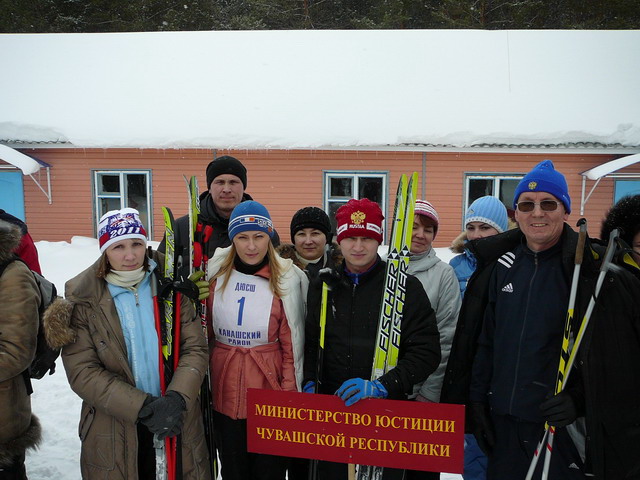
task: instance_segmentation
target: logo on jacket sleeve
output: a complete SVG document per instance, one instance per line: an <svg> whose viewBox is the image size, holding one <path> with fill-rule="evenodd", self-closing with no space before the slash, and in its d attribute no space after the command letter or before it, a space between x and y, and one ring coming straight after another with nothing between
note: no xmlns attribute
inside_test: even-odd
<svg viewBox="0 0 640 480"><path fill-rule="evenodd" d="M508 252L504 254L498 259L498 262L507 268L511 268L514 262L515 258L515 254L512 252Z"/></svg>

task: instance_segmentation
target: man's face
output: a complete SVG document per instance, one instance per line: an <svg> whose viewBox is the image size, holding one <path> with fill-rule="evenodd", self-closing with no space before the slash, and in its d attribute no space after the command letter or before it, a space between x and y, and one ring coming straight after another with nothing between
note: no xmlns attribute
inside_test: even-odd
<svg viewBox="0 0 640 480"><path fill-rule="evenodd" d="M217 212L222 218L229 218L232 211L241 201L244 193L244 187L239 177L231 174L223 174L214 178L209 189L210 194Z"/></svg>
<svg viewBox="0 0 640 480"><path fill-rule="evenodd" d="M361 273L367 271L373 264L376 258L379 243L374 239L366 237L348 237L341 240L339 244L344 258L345 264L348 270L353 273Z"/></svg>
<svg viewBox="0 0 640 480"><path fill-rule="evenodd" d="M523 192L518 199L518 205L522 202L533 202L536 204L531 212L521 212L520 207L516 208L515 214L515 218L521 230L525 235L528 247L533 251L541 251L549 249L559 241L563 230L563 225L569 216L566 212L563 204L554 196L546 192ZM552 211L543 210L539 204L544 201L548 201L557 202L557 208Z"/></svg>

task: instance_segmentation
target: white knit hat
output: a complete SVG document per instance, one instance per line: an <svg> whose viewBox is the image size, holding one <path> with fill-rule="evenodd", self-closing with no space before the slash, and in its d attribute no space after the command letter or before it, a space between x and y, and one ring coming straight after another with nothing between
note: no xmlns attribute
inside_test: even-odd
<svg viewBox="0 0 640 480"><path fill-rule="evenodd" d="M131 208L124 208L120 210L113 210L106 213L101 217L98 228L98 236L100 247L101 254L111 245L121 240L137 238L146 241L146 232L143 225L140 220L138 210Z"/></svg>

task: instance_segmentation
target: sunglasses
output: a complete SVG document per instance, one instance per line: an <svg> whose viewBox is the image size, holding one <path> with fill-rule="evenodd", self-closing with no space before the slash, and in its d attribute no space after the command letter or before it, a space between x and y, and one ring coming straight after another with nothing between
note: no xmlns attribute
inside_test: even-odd
<svg viewBox="0 0 640 480"><path fill-rule="evenodd" d="M561 202L556 201L552 200L544 200L538 203L531 201L524 201L517 203L517 209L522 212L532 212L537 204L542 211L555 211L558 207Z"/></svg>

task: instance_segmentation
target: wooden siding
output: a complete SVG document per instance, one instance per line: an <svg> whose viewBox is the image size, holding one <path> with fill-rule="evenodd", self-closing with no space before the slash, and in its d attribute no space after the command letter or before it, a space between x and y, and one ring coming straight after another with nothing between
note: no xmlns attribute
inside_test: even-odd
<svg viewBox="0 0 640 480"><path fill-rule="evenodd" d="M289 220L296 209L309 205L323 207L323 172L328 171L379 171L388 173L388 211L393 207L398 179L402 173L419 172L419 196L433 202L442 221L434 246L446 247L462 229L464 180L466 173L507 173L524 174L542 159L551 159L568 180L573 210L568 222L573 226L579 217L582 172L617 157L611 155L491 153L440 153L334 150L217 150L217 155L230 154L240 159L248 169L248 194L267 206L283 241L289 242ZM187 212L187 197L182 175L198 174L201 191L206 188L204 169L215 153L207 149L57 149L25 149L24 152L51 164L51 184L53 203L49 205L47 199L32 181L25 177L25 209L30 231L35 240L68 241L74 235L95 236L92 171L98 169L138 169L151 171L152 184L153 240L160 240L162 236L161 205L170 206L177 218ZM598 235L601 221L613 200L613 179L603 179L586 205L585 213L592 237ZM640 166L633 165L622 172L640 173ZM36 177L46 184L46 176L42 170ZM588 180L587 193L594 183ZM424 158L426 178L422 178Z"/></svg>

